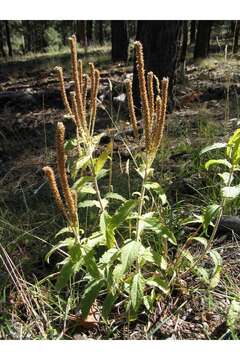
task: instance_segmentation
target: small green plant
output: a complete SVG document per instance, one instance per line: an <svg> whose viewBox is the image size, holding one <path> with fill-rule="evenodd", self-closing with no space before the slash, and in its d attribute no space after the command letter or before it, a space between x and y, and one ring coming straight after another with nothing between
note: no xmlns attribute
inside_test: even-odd
<svg viewBox="0 0 240 360"><path fill-rule="evenodd" d="M228 310L227 321L227 325L231 333L233 339L235 340L239 340L240 321L240 302L234 299L231 303Z"/></svg>
<svg viewBox="0 0 240 360"><path fill-rule="evenodd" d="M66 94L62 69L57 67L62 96L66 111L66 120L72 119L76 126L76 138L65 141L65 125L58 122L56 139L58 171L63 197L59 190L53 169L47 166L44 170L49 182L57 205L67 221L67 226L57 233L56 238L61 239L46 256L47 262L55 251L60 251L64 258L59 264L60 270L56 284L58 291L74 283L82 289L81 306L82 316L86 319L93 305L98 306L103 319L107 321L116 302L124 311L128 321L134 320L143 308L151 312L160 298L170 296L173 289L181 287L182 281L190 273L201 279L210 289L216 287L220 278L222 259L216 250L212 250L212 245L223 209L225 203L211 204L187 223L192 222L198 223L197 229L183 240L179 241L165 216L170 205L160 184L153 180L154 169L152 166L162 139L166 114L168 87L168 79L164 79L160 82L152 72L148 73L146 83L142 44L135 42L136 57L144 128L144 136L139 136L132 94L132 85L129 79L126 83L130 116L135 138L145 146L145 150L139 154L132 153L126 142L136 174L141 178L141 187L132 193L128 199L115 192L110 183L106 190L102 189L98 183L112 171L107 166L112 153L112 142L97 154L101 135L94 135L100 74L91 63L89 77L82 72L82 61L77 62L76 39L73 35L70 39L72 62L72 69L75 91L71 95L71 105ZM230 172L221 174L226 186L221 190L224 197L237 191L234 187L230 187L232 177L238 168L240 135L233 135L227 146L227 159L207 161L206 168L212 165L226 165ZM205 267L204 263L209 257L213 265L211 269ZM204 150L202 153L224 146L218 144ZM213 233L209 236L209 228L216 219ZM87 100L87 90L90 81L90 101ZM67 174L67 168L71 176L71 186ZM92 220L86 225L86 215ZM157 95L153 92L155 80ZM183 219L182 224L183 229L185 224ZM66 162L67 154L70 158Z"/></svg>
<svg viewBox="0 0 240 360"><path fill-rule="evenodd" d="M60 35L58 31L52 27L47 28L44 33L44 38L46 42L48 51L56 51L60 49L62 45L62 40Z"/></svg>
<svg viewBox="0 0 240 360"><path fill-rule="evenodd" d="M229 206L231 202L239 197L240 193L240 186L238 183L238 173L240 169L239 165L240 159L240 129L237 129L234 133L230 138L227 143L216 143L212 145L207 147L201 151L201 155L205 154L205 153L219 149L225 149L225 153L223 157L219 159L211 159L206 162L205 167L207 170L213 166L224 169L224 171L218 172L220 183L221 207L221 214L219 214L219 218L220 218L225 208Z"/></svg>

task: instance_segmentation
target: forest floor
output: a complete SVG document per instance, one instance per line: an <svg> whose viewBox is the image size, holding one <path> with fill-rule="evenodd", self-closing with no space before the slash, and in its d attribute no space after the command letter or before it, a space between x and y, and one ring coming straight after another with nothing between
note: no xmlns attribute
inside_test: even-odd
<svg viewBox="0 0 240 360"><path fill-rule="evenodd" d="M1 70L0 101L0 223L1 243L29 285L55 271L55 263L45 264L44 257L49 249L49 243L55 242L54 235L61 227L62 221L53 204L47 182L43 177L42 166L55 163L55 128L56 122L63 119L64 112L54 71L48 66L38 68L37 64L28 68L27 60L19 65L15 64L15 70ZM191 204L200 205L218 197L219 185L216 178L211 178L201 163L199 152L203 147L218 141L224 141L238 127L240 119L240 106L239 99L240 87L239 58L224 59L220 54L199 63L188 62L184 79L176 85L176 104L173 113L168 115L164 141L157 160L159 164L155 176L161 180L171 204L175 209L180 202L182 207L191 213ZM73 317L66 320L68 331L64 332L63 338L82 339L90 338L99 339L211 339L228 338L227 315L231 299L239 298L240 280L240 248L237 235L216 239L215 247L219 250L224 261L222 278L218 286L213 290L207 290L198 284L192 284L192 292L178 293L166 303L162 303L149 319L144 314L128 328L120 320L114 319L111 326L101 325L94 329L87 330L81 327ZM123 83L125 77L131 77L132 67L119 64L110 64L108 59L109 53L105 51L90 55L86 60L95 62L101 68L101 82L99 96L99 106L96 127L99 131L114 127L105 108L110 109L119 128L125 128L127 119L127 106ZM0 263L0 339L33 338L19 295L4 266ZM42 317L47 316L50 309L44 305L46 299L57 308L52 316L52 323L59 321L61 304L55 305L54 295L44 294L39 301L44 310ZM116 142L114 169L116 175L123 170L126 159L121 143ZM48 338L58 338L61 333L56 324L48 334ZM72 89L68 70L66 77L67 90ZM230 210L231 215L240 215L237 206ZM126 183L119 184L116 176L115 187L127 187ZM70 122L67 126L68 137L73 132ZM112 82L113 90L109 91L109 78ZM69 60L64 60L64 64L69 69ZM38 291L45 292L44 286ZM31 292L37 291L33 286ZM50 65L57 66L59 62Z"/></svg>

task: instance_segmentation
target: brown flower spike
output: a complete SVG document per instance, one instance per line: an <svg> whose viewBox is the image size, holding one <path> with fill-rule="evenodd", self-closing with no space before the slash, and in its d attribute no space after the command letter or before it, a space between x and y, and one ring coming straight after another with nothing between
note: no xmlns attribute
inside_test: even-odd
<svg viewBox="0 0 240 360"><path fill-rule="evenodd" d="M77 225L77 217L75 205L69 185L66 171L65 162L64 142L65 136L65 128L62 122L58 122L57 127L56 141L57 151L57 158L58 168L60 179L62 189L67 206L69 214L69 217L73 225Z"/></svg>
<svg viewBox="0 0 240 360"><path fill-rule="evenodd" d="M78 108L79 117L81 122L84 122L85 118L85 114L83 110L82 95L79 79L78 65L77 54L76 37L75 35L71 35L73 36L69 38L71 50L72 73L72 74L75 86L76 99Z"/></svg>
<svg viewBox="0 0 240 360"><path fill-rule="evenodd" d="M66 112L71 115L72 115L71 107L70 106L68 101L66 92L64 82L63 71L62 67L57 66L55 69L57 73L60 85L60 90L62 98L65 108Z"/></svg>
<svg viewBox="0 0 240 360"><path fill-rule="evenodd" d="M145 126L145 138L147 152L150 147L150 127L151 123L147 92L145 76L144 61L142 44L138 41L136 41L135 44L136 57L137 67L138 76L140 93L141 103L142 103L143 115Z"/></svg>
<svg viewBox="0 0 240 360"><path fill-rule="evenodd" d="M56 203L59 210L63 212L64 216L67 217L67 213L60 195L56 181L54 172L52 168L48 166L44 166L43 170L45 174L48 179L52 193L54 197Z"/></svg>
<svg viewBox="0 0 240 360"><path fill-rule="evenodd" d="M127 92L128 106L130 119L133 130L134 136L136 138L138 138L138 133L136 116L134 106L133 96L132 91L132 82L130 79L126 79L125 82Z"/></svg>

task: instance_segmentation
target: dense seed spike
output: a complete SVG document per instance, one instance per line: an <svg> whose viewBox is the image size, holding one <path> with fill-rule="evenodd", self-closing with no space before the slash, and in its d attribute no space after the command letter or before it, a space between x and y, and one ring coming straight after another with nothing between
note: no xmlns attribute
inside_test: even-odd
<svg viewBox="0 0 240 360"><path fill-rule="evenodd" d="M138 77L139 83L140 95L142 106L144 120L145 126L145 138L146 148L147 152L150 147L150 115L146 85L145 74L144 65L144 61L142 44L138 41L136 41L135 44L136 58Z"/></svg>
<svg viewBox="0 0 240 360"><path fill-rule="evenodd" d="M138 133L136 116L135 111L133 98L132 89L132 82L130 79L126 79L125 82L127 93L128 105L130 120L135 138L138 138Z"/></svg>
<svg viewBox="0 0 240 360"><path fill-rule="evenodd" d="M87 74L84 74L83 79L82 97L83 105L84 113L86 113L87 99L87 90L89 78Z"/></svg>
<svg viewBox="0 0 240 360"><path fill-rule="evenodd" d="M152 128L154 112L154 96L153 79L153 72L148 72L147 77L148 95L149 103L150 121L151 128Z"/></svg>
<svg viewBox="0 0 240 360"><path fill-rule="evenodd" d="M64 141L65 137L65 128L62 122L58 122L57 127L56 139L57 157L58 168L60 179L62 189L67 206L69 214L69 217L73 225L76 225L77 221L77 216L76 214L74 201L72 197L71 190L69 186L66 170L65 163Z"/></svg>
<svg viewBox="0 0 240 360"><path fill-rule="evenodd" d="M68 101L65 87L64 80L63 71L62 67L57 66L55 69L57 73L60 85L60 89L61 95L64 105L65 109L68 114L72 115L72 113L70 105Z"/></svg>
<svg viewBox="0 0 240 360"><path fill-rule="evenodd" d="M72 73L72 74L75 86L76 99L78 108L78 112L80 120L83 121L84 121L85 115L83 109L82 98L82 94L80 85L79 80L78 65L77 56L76 37L75 35L71 35L73 36L69 38L71 50Z"/></svg>
<svg viewBox="0 0 240 360"><path fill-rule="evenodd" d="M62 211L65 217L67 218L67 213L64 205L60 194L58 188L54 172L52 168L48 166L44 166L46 167L43 167L43 172L44 170L45 175L48 179L50 187L51 190L57 206L58 207L60 211Z"/></svg>
<svg viewBox="0 0 240 360"><path fill-rule="evenodd" d="M160 145L162 139L165 122L167 106L168 98L168 89L169 79L164 77L161 83L162 85L162 99L157 119L157 123L155 143L156 149L157 150Z"/></svg>
<svg viewBox="0 0 240 360"><path fill-rule="evenodd" d="M100 73L99 70L95 69L94 72L94 83L93 96L92 113L92 127L91 131L93 135L95 124L96 119L97 103L97 97L99 86L100 77Z"/></svg>
<svg viewBox="0 0 240 360"><path fill-rule="evenodd" d="M95 73L94 75L95 68L93 63L89 63L89 67L90 71L89 70L90 82L91 93L90 98L90 108L92 112L94 100L94 96L95 80Z"/></svg>
<svg viewBox="0 0 240 360"><path fill-rule="evenodd" d="M82 94L83 84L83 67L82 60L78 60L78 67L79 79L79 83L81 92Z"/></svg>

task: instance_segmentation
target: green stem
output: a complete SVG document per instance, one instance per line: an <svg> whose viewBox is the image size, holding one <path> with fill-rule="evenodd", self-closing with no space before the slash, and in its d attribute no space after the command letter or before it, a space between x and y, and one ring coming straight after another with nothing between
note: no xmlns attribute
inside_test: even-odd
<svg viewBox="0 0 240 360"><path fill-rule="evenodd" d="M147 179L148 170L148 166L146 162L144 173L144 175L141 188L140 200L138 208L138 216L136 228L136 240L139 241L140 241L140 218L142 214L143 205L144 201L145 191L145 183Z"/></svg>
<svg viewBox="0 0 240 360"><path fill-rule="evenodd" d="M94 184L95 189L98 200L100 204L101 210L102 213L104 210L103 204L102 201L101 195L98 184L96 175L93 162L92 156L90 157L91 163L91 170L93 178Z"/></svg>

